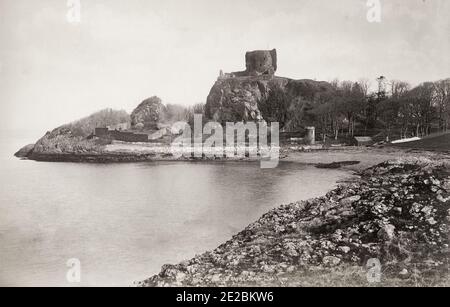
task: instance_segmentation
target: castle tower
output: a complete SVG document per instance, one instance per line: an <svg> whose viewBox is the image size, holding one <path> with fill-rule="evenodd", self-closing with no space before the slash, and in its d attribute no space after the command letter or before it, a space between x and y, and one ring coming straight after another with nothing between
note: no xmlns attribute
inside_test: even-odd
<svg viewBox="0 0 450 307"><path fill-rule="evenodd" d="M246 54L246 73L251 76L266 75L274 75L277 69L277 53L276 48L272 50L259 50L248 52Z"/></svg>

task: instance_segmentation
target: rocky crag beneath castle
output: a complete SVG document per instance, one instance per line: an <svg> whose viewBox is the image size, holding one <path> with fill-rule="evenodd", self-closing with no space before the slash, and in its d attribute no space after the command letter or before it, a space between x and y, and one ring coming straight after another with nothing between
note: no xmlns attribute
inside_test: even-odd
<svg viewBox="0 0 450 307"><path fill-rule="evenodd" d="M300 99L313 102L322 96L330 94L334 91L329 83L310 80L306 79L300 80L295 80L283 77L279 77L275 75L278 67L277 60L277 53L275 49L270 51L259 50L246 53L246 70L241 72L228 73L224 74L221 72L219 78L213 86L207 98L207 102L205 108L206 117L219 122L257 121L264 120L268 121L271 114L265 114L263 105L267 104L270 96L271 92L277 91L283 93L291 102Z"/></svg>

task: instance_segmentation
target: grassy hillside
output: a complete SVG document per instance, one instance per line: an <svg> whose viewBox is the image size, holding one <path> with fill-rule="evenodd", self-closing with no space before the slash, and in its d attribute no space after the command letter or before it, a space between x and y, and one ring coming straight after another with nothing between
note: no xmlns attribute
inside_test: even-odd
<svg viewBox="0 0 450 307"><path fill-rule="evenodd" d="M129 122L131 117L124 111L116 111L111 109L107 109L95 113L90 116L69 124L59 127L48 133L35 144L33 151L34 154L58 154L67 153L71 154L78 153L94 153L100 151L103 145L102 141L89 139L88 136L91 135L96 127L104 127L121 123Z"/></svg>
<svg viewBox="0 0 450 307"><path fill-rule="evenodd" d="M446 132L448 133L443 133L429 136L421 140L412 142L397 144L393 144L393 146L403 148L407 148L425 150L439 151L450 152L450 132Z"/></svg>

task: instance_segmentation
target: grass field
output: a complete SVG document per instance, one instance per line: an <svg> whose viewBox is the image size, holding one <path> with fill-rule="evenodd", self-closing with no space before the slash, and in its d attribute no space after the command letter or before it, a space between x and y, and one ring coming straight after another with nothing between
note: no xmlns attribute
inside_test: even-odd
<svg viewBox="0 0 450 307"><path fill-rule="evenodd" d="M450 132L446 132L448 133L443 133L429 136L417 141L410 142L406 143L396 144L392 144L392 146L400 148L406 148L422 150L439 151L446 152L450 152Z"/></svg>

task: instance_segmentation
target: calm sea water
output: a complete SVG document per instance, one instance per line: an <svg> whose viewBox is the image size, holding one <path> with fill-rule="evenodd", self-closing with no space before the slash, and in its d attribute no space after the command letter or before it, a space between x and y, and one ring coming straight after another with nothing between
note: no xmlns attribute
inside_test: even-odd
<svg viewBox="0 0 450 307"><path fill-rule="evenodd" d="M348 174L338 170L319 170L309 166L285 163L273 170L262 170L257 163L148 163L103 165L64 163L47 163L19 160L11 156L18 148L36 139L27 135L7 136L0 134L0 231L0 286L127 286L158 273L163 264L180 262L221 244L272 208L282 204L322 195ZM81 284L71 284L66 281L67 259L76 258L81 261Z"/></svg>

